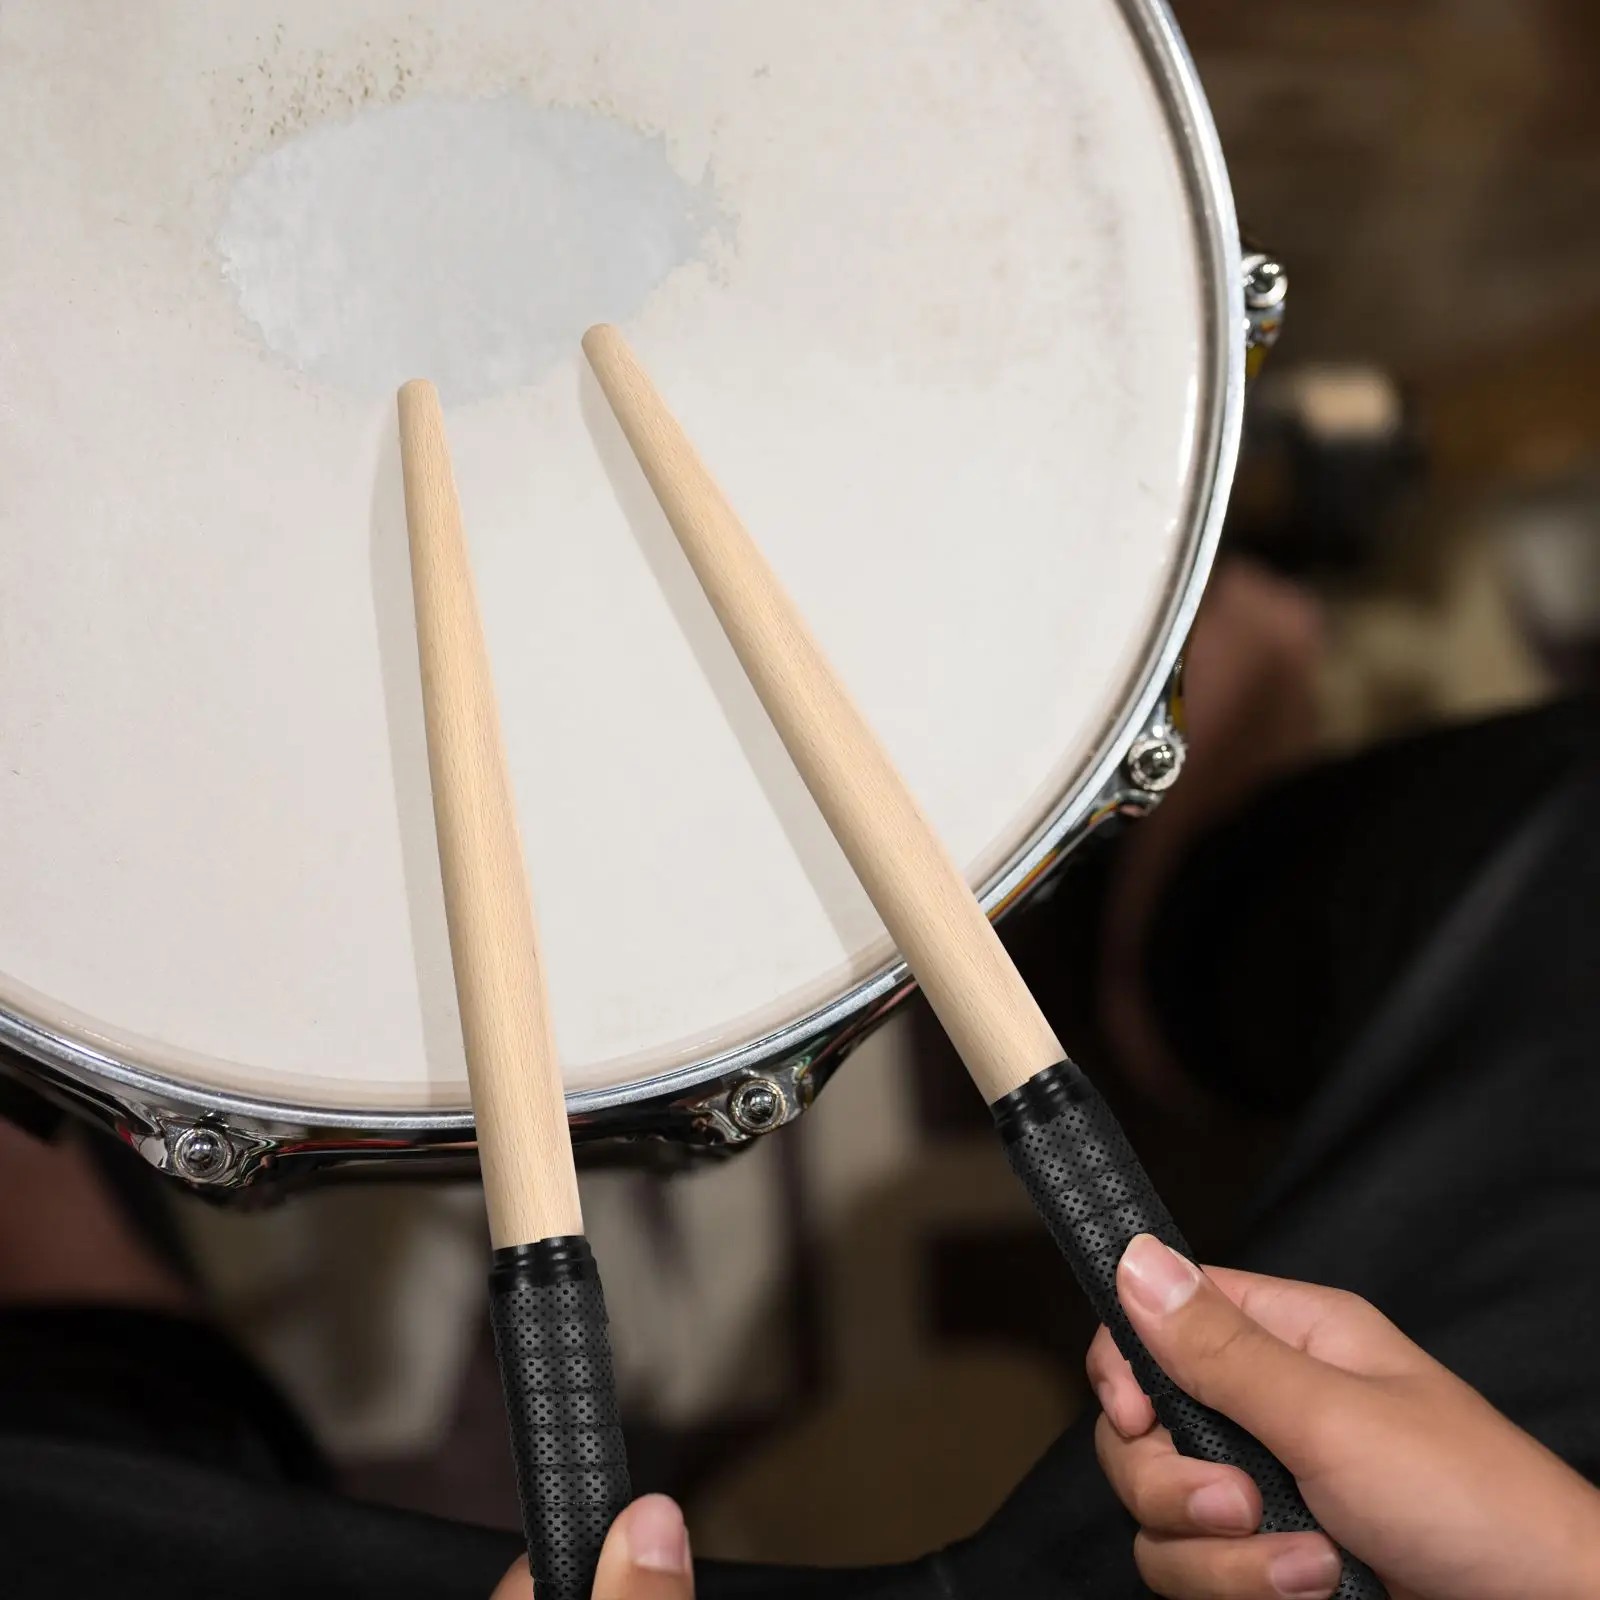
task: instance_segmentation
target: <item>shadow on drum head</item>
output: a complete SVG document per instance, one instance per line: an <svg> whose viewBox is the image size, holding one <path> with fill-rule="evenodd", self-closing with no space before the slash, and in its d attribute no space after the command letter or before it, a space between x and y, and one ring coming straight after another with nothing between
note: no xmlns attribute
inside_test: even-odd
<svg viewBox="0 0 1600 1600"><path fill-rule="evenodd" d="M789 756L746 675L627 442L587 362L578 363L581 413L622 512L726 719L848 956L857 956L862 929L877 923L866 896ZM707 791L706 805L718 804L717 794Z"/></svg>

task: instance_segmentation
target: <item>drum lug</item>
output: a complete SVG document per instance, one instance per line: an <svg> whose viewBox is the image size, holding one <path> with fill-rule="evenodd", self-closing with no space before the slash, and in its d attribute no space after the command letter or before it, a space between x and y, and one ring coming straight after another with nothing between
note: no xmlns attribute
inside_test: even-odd
<svg viewBox="0 0 1600 1600"><path fill-rule="evenodd" d="M232 1129L219 1117L209 1116L193 1121L154 1113L150 1130L133 1136L134 1145L151 1165L195 1188L213 1191L242 1189L250 1184L277 1145L273 1139Z"/></svg>
<svg viewBox="0 0 1600 1600"><path fill-rule="evenodd" d="M1247 248L1242 264L1245 311L1245 340L1248 376L1254 377L1278 338L1282 328L1288 285L1287 272L1274 256L1260 250Z"/></svg>
<svg viewBox="0 0 1600 1600"><path fill-rule="evenodd" d="M797 1119L809 1105L815 1093L814 1056L807 1052L794 1060L768 1068L760 1074L744 1077L736 1082L719 1086L715 1091L684 1108L703 1139L714 1144L739 1145L765 1135Z"/></svg>
<svg viewBox="0 0 1600 1600"><path fill-rule="evenodd" d="M783 1123L790 1103L781 1086L770 1078L758 1077L745 1080L728 1097L728 1114L742 1131L750 1135L760 1135Z"/></svg>
<svg viewBox="0 0 1600 1600"><path fill-rule="evenodd" d="M1126 763L1129 778L1138 789L1149 795L1163 794L1172 787L1181 772L1186 753L1185 745L1175 731L1167 729L1153 732L1135 743L1131 748Z"/></svg>
<svg viewBox="0 0 1600 1600"><path fill-rule="evenodd" d="M1178 781L1187 757L1187 744L1182 729L1181 663L1142 733L1132 742L1118 775L1113 779L1102 802L1102 811L1113 811L1126 815L1140 815L1153 809Z"/></svg>
<svg viewBox="0 0 1600 1600"><path fill-rule="evenodd" d="M0 1040L0 1071L20 1079L50 1104L73 1113L139 1153L149 1165L201 1191L218 1195L245 1189L267 1170L285 1141L263 1132L247 1132L229 1125L217 1113L186 1114L141 1095L90 1082L44 1057L26 1057Z"/></svg>

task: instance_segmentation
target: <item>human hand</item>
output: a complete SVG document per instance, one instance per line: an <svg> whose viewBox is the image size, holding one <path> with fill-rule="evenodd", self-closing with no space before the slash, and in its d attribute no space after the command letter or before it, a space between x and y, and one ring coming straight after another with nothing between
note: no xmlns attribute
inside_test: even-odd
<svg viewBox="0 0 1600 1600"><path fill-rule="evenodd" d="M601 1552L592 1600L693 1600L694 1584L688 1536L681 1512L673 1501L660 1495L647 1495L631 1503L613 1523ZM496 1589L490 1600L530 1600L533 1591L525 1556L514 1565Z"/></svg>
<svg viewBox="0 0 1600 1600"><path fill-rule="evenodd" d="M1600 1492L1428 1355L1364 1300L1345 1292L1224 1269L1198 1270L1148 1235L1131 1243L1118 1269L1119 1299L1157 1364L1186 1392L1247 1428L1286 1465L1323 1528L1382 1577L1394 1600L1573 1600L1600 1595ZM1170 1600L1317 1600L1332 1594L1340 1576L1335 1547L1319 1534L1258 1535L1261 1497L1244 1472L1179 1456L1104 1327L1088 1352L1088 1374L1103 1406L1096 1437L1100 1461L1119 1498L1141 1525L1134 1552L1146 1584Z"/></svg>

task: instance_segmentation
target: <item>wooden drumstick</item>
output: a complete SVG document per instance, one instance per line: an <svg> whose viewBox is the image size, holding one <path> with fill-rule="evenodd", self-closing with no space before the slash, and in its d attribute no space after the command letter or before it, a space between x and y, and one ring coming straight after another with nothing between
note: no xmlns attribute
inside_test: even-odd
<svg viewBox="0 0 1600 1600"><path fill-rule="evenodd" d="M536 1589L540 1599L588 1600L599 1550L610 1522L630 1498L625 1452L617 1414L603 1296L582 1221L560 1069L554 1045L536 931L494 691L438 395L431 384L412 381L398 393L399 424L429 764L448 929L494 1256L491 1307Z"/></svg>
<svg viewBox="0 0 1600 1600"><path fill-rule="evenodd" d="M967 884L771 570L616 329L598 326L586 335L583 346L609 402L747 674L841 847L985 1098L995 1101L1062 1059L1063 1049Z"/></svg>
<svg viewBox="0 0 1600 1600"><path fill-rule="evenodd" d="M619 332L604 326L591 329L582 343L601 388L750 680L831 829L996 1118L1009 1158L1102 1321L1106 1323L1181 1450L1195 1456L1241 1466L1263 1491L1265 1532L1316 1528L1291 1475L1252 1436L1182 1392L1155 1364L1126 1319L1116 1293L1116 1268L1131 1238L1146 1231L1193 1258L1105 1102L1069 1060L1005 951L982 908L756 546ZM1367 1569L1347 1555L1341 1600L1374 1600L1384 1589Z"/></svg>
<svg viewBox="0 0 1600 1600"><path fill-rule="evenodd" d="M496 1248L582 1233L582 1221L560 1075L492 679L437 393L430 384L415 382L398 394L403 470L429 764L447 921L492 1240Z"/></svg>

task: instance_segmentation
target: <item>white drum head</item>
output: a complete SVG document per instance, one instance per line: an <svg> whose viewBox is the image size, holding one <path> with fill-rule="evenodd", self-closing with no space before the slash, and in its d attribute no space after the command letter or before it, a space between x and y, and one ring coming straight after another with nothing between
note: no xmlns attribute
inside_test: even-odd
<svg viewBox="0 0 1600 1600"><path fill-rule="evenodd" d="M1216 326L1213 251L1165 88L1112 0L683 0L421 0L401 14L378 0L15 0L0 10L0 344L0 1004L15 1017L176 1080L277 1105L416 1112L467 1104L429 808L395 433L394 387L416 375L442 384L570 1089L607 1092L719 1054L803 1016L887 959L882 931L748 689L580 358L577 338L596 319L621 323L957 856L984 882L1080 787L1164 645L1228 444L1213 423L1238 333Z"/></svg>

